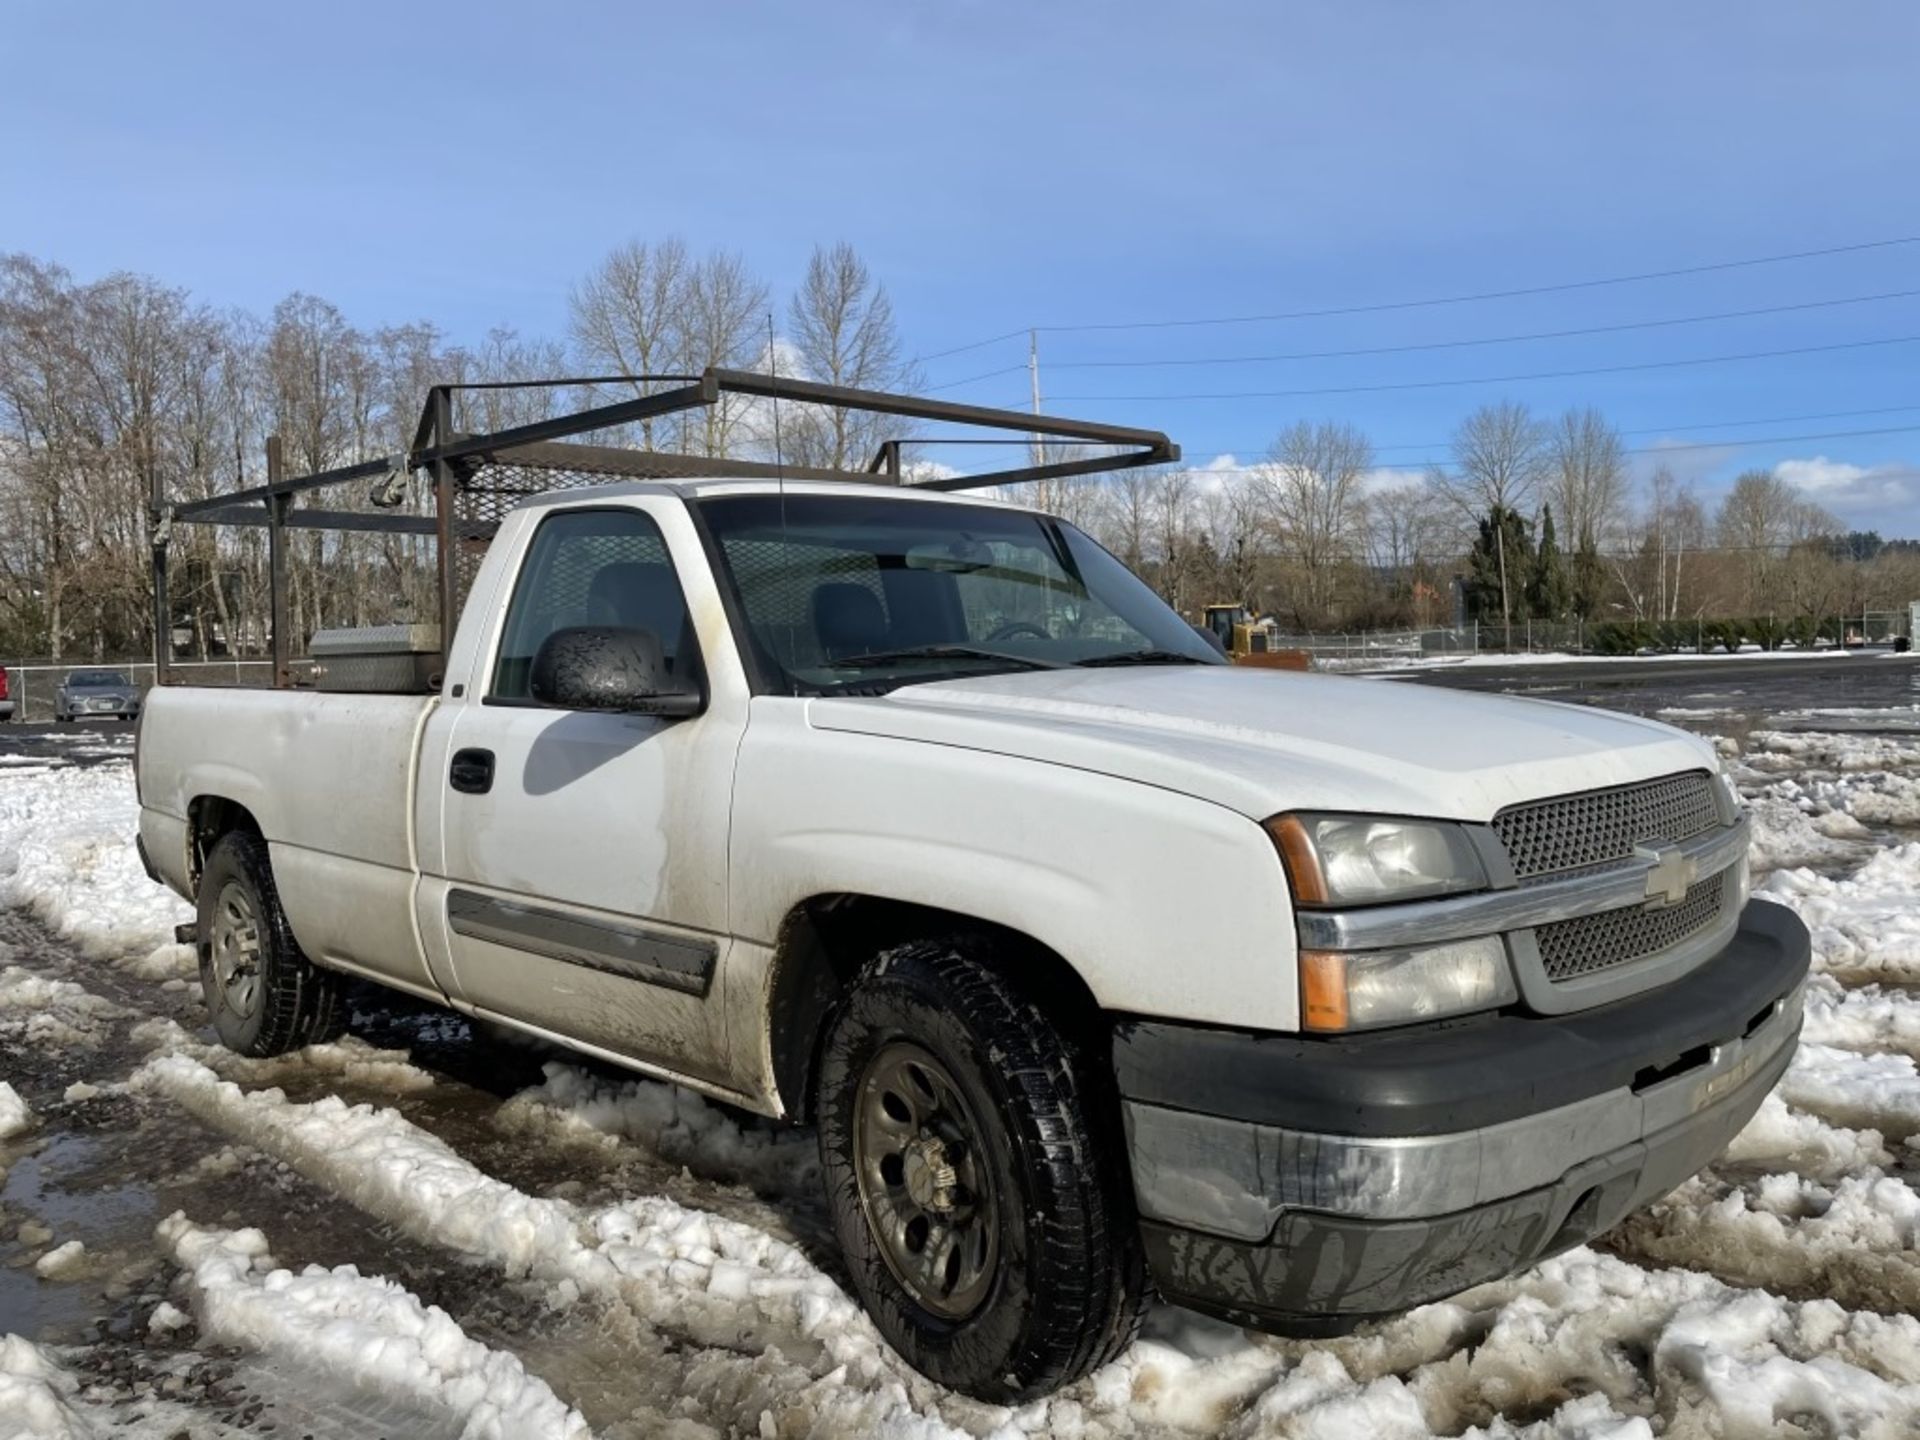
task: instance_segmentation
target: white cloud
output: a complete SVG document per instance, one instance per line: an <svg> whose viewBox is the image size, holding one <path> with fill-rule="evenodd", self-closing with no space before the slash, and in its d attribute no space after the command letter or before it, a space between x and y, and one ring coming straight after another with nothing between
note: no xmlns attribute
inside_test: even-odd
<svg viewBox="0 0 1920 1440"><path fill-rule="evenodd" d="M1783 460L1773 467L1773 475L1819 504L1843 509L1900 506L1920 503L1920 470L1898 463L1864 466L1818 456L1812 458Z"/></svg>

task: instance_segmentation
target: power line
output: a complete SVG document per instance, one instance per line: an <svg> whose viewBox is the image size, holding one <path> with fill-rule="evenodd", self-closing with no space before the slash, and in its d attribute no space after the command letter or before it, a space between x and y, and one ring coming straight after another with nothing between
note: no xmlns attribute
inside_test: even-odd
<svg viewBox="0 0 1920 1440"><path fill-rule="evenodd" d="M971 351L1025 335L1030 328L1052 333L1205 327L1333 317L1457 305L1615 286L1920 244L1920 236L1907 236L1808 250L1573 281L1427 298L1314 309L1199 318L1180 318L1146 321L1120 321L1026 327L914 358L925 361Z"/></svg>
<svg viewBox="0 0 1920 1440"><path fill-rule="evenodd" d="M938 359L983 348L1027 335L1033 327L1025 327L1020 329L954 347L913 357L911 364Z"/></svg>
<svg viewBox="0 0 1920 1440"><path fill-rule="evenodd" d="M1019 372L1027 372L1030 367L1030 362L1001 368L969 377L965 379L947 382L939 385L922 387L925 393L933 393L963 386L984 380Z"/></svg>
<svg viewBox="0 0 1920 1440"><path fill-rule="evenodd" d="M1055 395L1054 400L1066 402L1162 402L1286 398L1431 389L1490 384L1500 384L1740 362L1807 354L1830 353L1920 342L1920 335L1904 336L1708 356L1493 376L1461 377L1364 385L1225 392L1174 392L1170 393Z"/></svg>
<svg viewBox="0 0 1920 1440"><path fill-rule="evenodd" d="M1635 430L1616 430L1620 436L1669 436L1695 430L1731 430L1747 424L1798 424L1803 420L1854 420L1866 415L1907 415L1920 409L1920 405L1882 405L1863 411L1813 411L1807 415L1764 415L1747 420L1688 420L1674 424L1648 424ZM1452 440L1410 440L1404 444L1374 445L1375 453L1392 449L1446 449ZM1272 440L1258 440L1245 445L1225 445L1198 452L1204 455L1242 455L1251 449L1263 449ZM1723 445L1762 445L1766 437L1743 440L1724 440Z"/></svg>
<svg viewBox="0 0 1920 1440"><path fill-rule="evenodd" d="M1267 363L1381 355L1500 345L1630 332L1903 299L1920 295L1920 288L1866 295L1668 318L1501 336L1407 343L1382 346L1255 355L1139 360L1050 361L1053 370L1186 367ZM1010 372L1000 369L974 379L984 379Z"/></svg>
<svg viewBox="0 0 1920 1440"><path fill-rule="evenodd" d="M1805 434L1752 437L1734 443L1750 446L1842 438L1851 438L1920 432L1920 425ZM1728 441L1623 448L1621 453L1629 455L1662 455L1729 448ZM1380 469L1442 469L1457 465L1457 461L1442 459L1400 460ZM1257 470L1260 466L1234 466L1230 467L1212 467L1215 473L1242 473ZM1240 454L1236 449L1207 453L1209 459ZM1876 475L1897 473L1872 471Z"/></svg>

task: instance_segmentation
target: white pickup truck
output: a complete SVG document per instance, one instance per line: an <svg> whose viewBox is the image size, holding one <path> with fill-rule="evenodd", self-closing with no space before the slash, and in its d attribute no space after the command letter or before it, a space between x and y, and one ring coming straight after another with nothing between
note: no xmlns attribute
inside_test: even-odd
<svg viewBox="0 0 1920 1440"><path fill-rule="evenodd" d="M1130 1344L1150 1293L1271 1331L1326 1334L1487 1281L1598 1234L1698 1170L1744 1125L1787 1063L1799 1030L1808 936L1788 910L1748 900L1747 823L1710 747L1676 729L1592 709L1230 665L1126 568L1067 522L999 502L845 484L707 480L619 485L547 496L512 511L484 556L434 694L155 688L138 739L141 850L154 877L196 901L203 982L219 1036L240 1052L269 1055L337 1032L342 976L363 977L774 1116L817 1124L829 1203L853 1284L888 1340L929 1377L998 1401L1045 1394Z"/></svg>

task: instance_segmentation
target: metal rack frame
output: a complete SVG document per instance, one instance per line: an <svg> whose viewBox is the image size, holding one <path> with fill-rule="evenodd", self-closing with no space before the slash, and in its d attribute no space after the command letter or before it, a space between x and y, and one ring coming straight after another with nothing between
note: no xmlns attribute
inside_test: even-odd
<svg viewBox="0 0 1920 1440"><path fill-rule="evenodd" d="M292 684L286 534L290 530L432 535L436 543L437 593L443 643L452 636L458 605L457 542L490 540L498 522L459 515L462 487L488 465L603 475L607 480L733 477L831 481L953 491L1093 474L1178 461L1181 449L1162 432L713 367L698 376L585 377L430 387L410 448L405 453L301 476L284 476L280 438L268 437L266 484L187 504L170 504L157 476L149 501L157 684L169 684L172 641L167 556L173 525L265 527L268 535L274 685ZM568 437L714 405L727 395L841 408L1001 432L1002 436L919 443L1033 444L1035 463L925 481L908 481L901 459L907 437L884 440L864 471L825 470L773 462L671 454L567 442ZM485 434L460 434L452 428L453 394L462 390L550 388L590 384L671 384L671 388ZM297 495L372 480L371 511L293 506ZM391 513L409 475L427 471L434 501L431 516ZM1040 447L1047 440L1111 447L1107 453L1046 462Z"/></svg>

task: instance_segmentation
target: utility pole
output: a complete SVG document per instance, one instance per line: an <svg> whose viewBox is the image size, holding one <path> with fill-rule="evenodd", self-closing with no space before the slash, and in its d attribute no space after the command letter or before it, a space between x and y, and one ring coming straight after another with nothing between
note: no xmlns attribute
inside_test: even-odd
<svg viewBox="0 0 1920 1440"><path fill-rule="evenodd" d="M1041 394L1037 348L1037 329L1029 329L1029 374L1032 413L1037 417L1041 412ZM1036 432L1030 440L1031 462L1036 467L1044 463L1044 444Z"/></svg>

